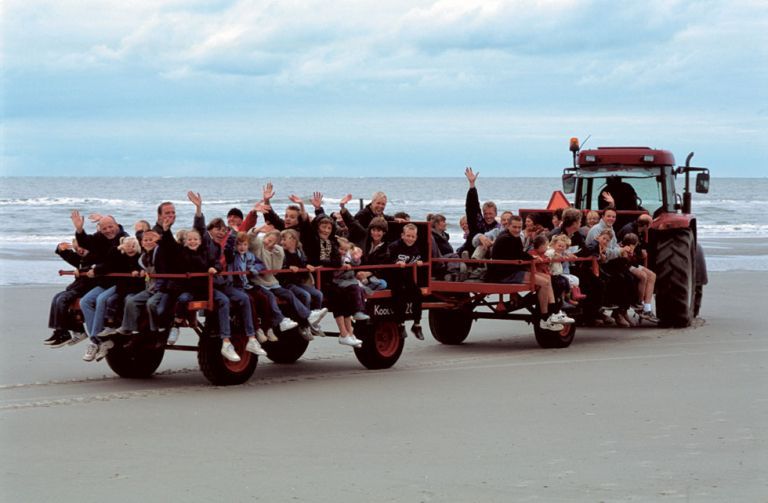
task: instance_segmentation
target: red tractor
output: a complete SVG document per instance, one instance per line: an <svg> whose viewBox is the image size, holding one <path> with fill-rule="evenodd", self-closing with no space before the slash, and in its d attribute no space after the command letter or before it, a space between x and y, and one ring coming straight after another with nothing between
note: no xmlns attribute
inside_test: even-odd
<svg viewBox="0 0 768 503"><path fill-rule="evenodd" d="M573 154L573 167L565 168L562 176L563 190L566 194L573 194L573 205L580 210L601 210L608 204L602 196L605 191L610 192L619 215L615 228L619 229L621 225L636 218L641 213L648 212L653 216L653 222L648 233L648 266L656 272L656 310L662 326L688 327L698 313L702 292L702 276L706 277L703 254L697 240L697 221L691 210L690 173L695 172L695 193L707 193L709 189L709 169L689 166L693 153L688 155L684 166L677 166L672 152L645 147L601 147L582 151L577 138L572 138L570 148ZM682 180L682 195L676 187Z"/></svg>

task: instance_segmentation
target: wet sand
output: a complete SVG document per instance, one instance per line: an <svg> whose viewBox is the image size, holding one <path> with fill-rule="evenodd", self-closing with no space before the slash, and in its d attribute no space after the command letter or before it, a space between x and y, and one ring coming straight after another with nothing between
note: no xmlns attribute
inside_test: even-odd
<svg viewBox="0 0 768 503"><path fill-rule="evenodd" d="M478 321L464 346L451 347L410 337L398 365L386 371L366 371L348 349L329 339L315 341L297 365L276 365L263 358L249 384L225 388L210 387L197 369L194 353L168 352L157 377L139 381L116 379L104 362L90 365L79 360L86 345L52 350L43 346L49 299L57 287L1 287L2 325L0 336L0 445L3 451L0 501L46 502L225 501L675 501L764 501L768 500L768 339L760 315L768 273L712 273L705 293L702 325L688 329L579 329L570 349L539 350L530 327L520 322ZM196 338L190 331L182 336L191 344Z"/></svg>

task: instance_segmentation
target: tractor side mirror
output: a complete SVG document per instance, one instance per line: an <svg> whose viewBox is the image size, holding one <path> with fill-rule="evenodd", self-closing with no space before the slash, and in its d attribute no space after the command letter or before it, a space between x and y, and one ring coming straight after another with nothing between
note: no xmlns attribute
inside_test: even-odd
<svg viewBox="0 0 768 503"><path fill-rule="evenodd" d="M695 190L697 193L701 193L705 194L709 192L710 178L709 173L698 173L696 177L696 181Z"/></svg>
<svg viewBox="0 0 768 503"><path fill-rule="evenodd" d="M576 177L572 174L567 173L562 175L562 179L563 191L566 194L571 194L575 192L576 182Z"/></svg>

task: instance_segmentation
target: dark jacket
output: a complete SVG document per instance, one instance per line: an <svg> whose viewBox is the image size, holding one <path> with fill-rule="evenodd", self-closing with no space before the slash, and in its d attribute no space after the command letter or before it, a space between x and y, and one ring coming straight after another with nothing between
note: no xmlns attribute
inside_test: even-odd
<svg viewBox="0 0 768 503"><path fill-rule="evenodd" d="M373 211L370 202L354 216L354 219L358 221L362 228L367 229L370 222L376 215ZM394 217L384 214L386 215L381 215L385 220L390 221L394 221Z"/></svg>
<svg viewBox="0 0 768 503"><path fill-rule="evenodd" d="M212 239L206 228L205 218L203 214L199 216L195 215L193 223L193 227L201 235L201 243L200 247L206 252L208 261L211 265L208 267L214 267L220 273L223 269L221 260L222 251L221 246ZM221 288L226 285L227 281L225 276L216 275L214 278L214 287Z"/></svg>
<svg viewBox="0 0 768 503"><path fill-rule="evenodd" d="M58 255L69 264L77 269L82 274L74 279L66 288L67 291L72 291L79 292L79 295L83 295L95 286L95 282L93 278L88 278L85 274L94 264L91 258L91 254L88 253L83 256L71 249L63 250L59 250L57 245L55 252Z"/></svg>
<svg viewBox="0 0 768 503"><path fill-rule="evenodd" d="M511 235L508 230L504 229L499 235L494 242L491 251L491 259L500 260L530 260L531 258L524 250L522 239ZM499 282L518 271L524 270L528 270L526 265L502 264L489 264L486 279L487 282Z"/></svg>
<svg viewBox="0 0 768 503"><path fill-rule="evenodd" d="M128 294L140 292L144 289L145 283L145 279L141 277L105 277L103 276L112 273L129 273L142 270L139 264L140 255L128 256L116 248L111 248L104 262L95 265L93 269L97 277L102 276L99 280L100 286L107 287L116 286L116 292L119 297L124 297Z"/></svg>

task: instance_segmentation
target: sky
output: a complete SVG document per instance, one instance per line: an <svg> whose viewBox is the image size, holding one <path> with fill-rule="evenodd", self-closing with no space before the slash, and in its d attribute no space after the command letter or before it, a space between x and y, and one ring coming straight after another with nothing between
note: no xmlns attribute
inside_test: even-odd
<svg viewBox="0 0 768 503"><path fill-rule="evenodd" d="M466 165L488 176L557 176L571 161L568 138L591 136L586 146L641 145L672 150L681 164L688 152L695 151L694 164L711 168L713 176L768 176L768 0L723 0L678 1L500 0L0 0L1 175L280 176L461 176Z"/></svg>

